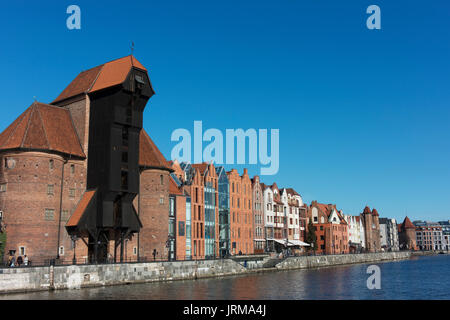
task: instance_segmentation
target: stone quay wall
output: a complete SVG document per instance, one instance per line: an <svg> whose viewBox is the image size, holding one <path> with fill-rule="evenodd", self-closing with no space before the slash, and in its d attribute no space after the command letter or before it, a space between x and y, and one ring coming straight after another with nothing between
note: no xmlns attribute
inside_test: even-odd
<svg viewBox="0 0 450 320"><path fill-rule="evenodd" d="M341 265L349 264L366 263L394 260L407 259L411 258L411 252L407 251L402 251L398 252L388 252L372 253L354 254L332 255L312 256L290 257L279 263L275 267L278 269L298 269L322 267Z"/></svg>
<svg viewBox="0 0 450 320"><path fill-rule="evenodd" d="M347 264L406 259L410 258L411 252L387 252L385 253L351 254L343 255L315 256L289 257L280 262L273 267L261 267L269 258L265 255L253 260L242 257L236 261L231 259L188 261L160 262L112 264L55 266L39 267L0 268L0 293L4 293L83 288L125 284L178 280L198 279L212 277L218 277L273 270L281 270L322 267Z"/></svg>

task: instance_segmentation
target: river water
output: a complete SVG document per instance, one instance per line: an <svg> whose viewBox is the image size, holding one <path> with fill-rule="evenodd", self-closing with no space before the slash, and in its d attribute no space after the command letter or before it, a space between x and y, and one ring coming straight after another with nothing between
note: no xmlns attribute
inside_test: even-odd
<svg viewBox="0 0 450 320"><path fill-rule="evenodd" d="M259 300L298 299L308 299L312 300L321 299L357 299L450 299L450 255L437 255L433 256L413 257L407 260L377 263L381 271L381 289L367 289L367 279L371 276L367 272L368 264L349 265L315 269L272 272L217 278L115 286L107 287L72 290L62 290L51 292L41 292L21 294L0 295L0 299L18 299L22 300L33 299L95 300L118 299L149 300L153 299L166 300L210 300L214 299L223 300L238 300L255 299Z"/></svg>

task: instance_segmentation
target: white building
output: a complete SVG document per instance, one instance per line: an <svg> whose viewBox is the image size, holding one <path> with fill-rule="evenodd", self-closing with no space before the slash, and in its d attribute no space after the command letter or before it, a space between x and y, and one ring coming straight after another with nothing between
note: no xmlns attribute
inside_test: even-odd
<svg viewBox="0 0 450 320"><path fill-rule="evenodd" d="M348 235L350 252L354 251L355 252L359 252L364 251L365 245L365 234L364 227L362 221L359 216L343 215L345 220L348 225Z"/></svg>

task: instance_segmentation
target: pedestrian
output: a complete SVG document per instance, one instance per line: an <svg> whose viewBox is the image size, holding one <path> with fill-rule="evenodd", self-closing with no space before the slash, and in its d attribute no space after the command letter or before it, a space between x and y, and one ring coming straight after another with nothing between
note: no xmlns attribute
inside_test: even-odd
<svg viewBox="0 0 450 320"><path fill-rule="evenodd" d="M15 266L15 262L16 262L15 256L12 256L11 260L10 267L14 267Z"/></svg>
<svg viewBox="0 0 450 320"><path fill-rule="evenodd" d="M24 255L24 265L27 266L28 266L29 260L27 255Z"/></svg>
<svg viewBox="0 0 450 320"><path fill-rule="evenodd" d="M23 259L21 255L19 255L17 259L17 264L19 268L23 262Z"/></svg>
<svg viewBox="0 0 450 320"><path fill-rule="evenodd" d="M157 252L155 248L153 251L154 262L156 259Z"/></svg>
<svg viewBox="0 0 450 320"><path fill-rule="evenodd" d="M10 254L8 258L7 266L10 267L12 263L12 255Z"/></svg>

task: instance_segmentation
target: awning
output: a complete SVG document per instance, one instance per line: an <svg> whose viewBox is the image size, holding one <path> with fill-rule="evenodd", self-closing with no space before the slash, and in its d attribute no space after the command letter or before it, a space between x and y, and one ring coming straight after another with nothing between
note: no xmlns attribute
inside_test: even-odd
<svg viewBox="0 0 450 320"><path fill-rule="evenodd" d="M310 246L310 245L306 243L299 240L288 240L288 241L287 245L290 246ZM273 241L274 241L283 245L286 245L286 239L282 240L270 238L269 238L266 240Z"/></svg>
<svg viewBox="0 0 450 320"><path fill-rule="evenodd" d="M310 244L303 242L299 240L288 240L289 244L287 245L291 244L295 246L310 246Z"/></svg>

